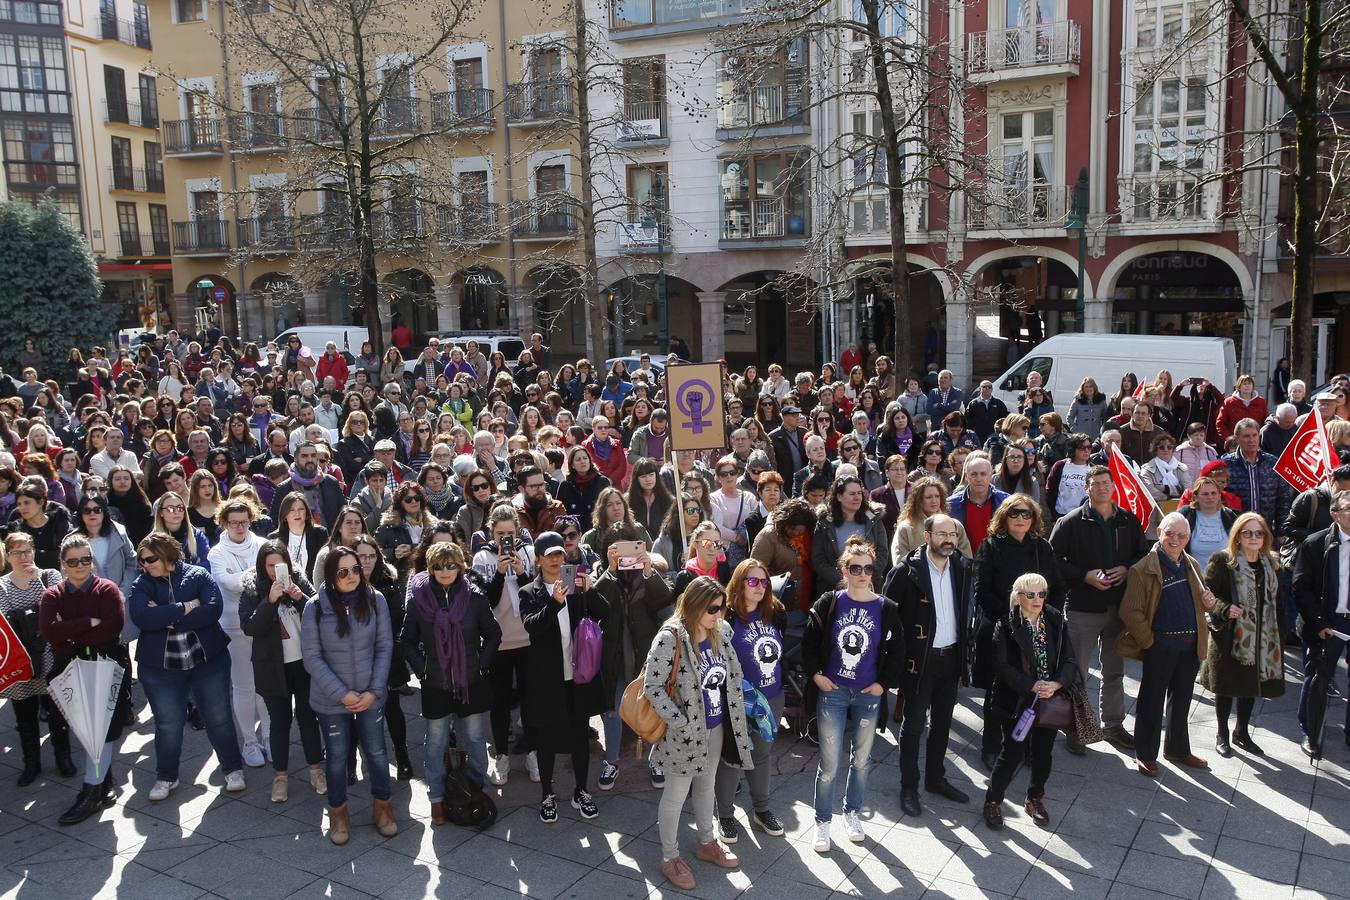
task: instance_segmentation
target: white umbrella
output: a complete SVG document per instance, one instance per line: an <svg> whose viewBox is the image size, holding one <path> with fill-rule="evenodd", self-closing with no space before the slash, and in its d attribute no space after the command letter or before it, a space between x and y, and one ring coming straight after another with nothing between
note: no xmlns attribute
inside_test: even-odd
<svg viewBox="0 0 1350 900"><path fill-rule="evenodd" d="M93 759L97 760L102 751L117 702L124 671L116 662L106 659L74 659L60 674L48 680L48 690L80 743Z"/></svg>

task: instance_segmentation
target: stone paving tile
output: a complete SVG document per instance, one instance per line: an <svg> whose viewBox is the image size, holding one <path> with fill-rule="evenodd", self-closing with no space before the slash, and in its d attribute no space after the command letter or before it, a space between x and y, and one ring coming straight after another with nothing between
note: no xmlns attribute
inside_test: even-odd
<svg viewBox="0 0 1350 900"><path fill-rule="evenodd" d="M1167 858L1137 850L1131 850L1122 864L1116 881L1172 896L1193 899L1200 897L1207 869L1206 862L1190 859Z"/></svg>
<svg viewBox="0 0 1350 900"><path fill-rule="evenodd" d="M1067 900L1071 898L1078 900L1103 900L1111 889L1112 883L1109 879L1096 877L1088 873L1047 865L1037 862L1023 881L1016 896L1030 900Z"/></svg>

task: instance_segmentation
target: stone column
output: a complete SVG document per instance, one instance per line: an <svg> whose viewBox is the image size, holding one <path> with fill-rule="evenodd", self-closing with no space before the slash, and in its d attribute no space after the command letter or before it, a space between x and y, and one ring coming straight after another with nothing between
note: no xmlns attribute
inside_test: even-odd
<svg viewBox="0 0 1350 900"><path fill-rule="evenodd" d="M311 325L328 323L328 313L326 299L324 292L316 289L309 288L302 291L303 308L305 319L305 323Z"/></svg>
<svg viewBox="0 0 1350 900"><path fill-rule="evenodd" d="M973 368L973 323L967 290L964 284L957 284L951 298L945 303L946 321L946 368L952 371L954 384L958 386L970 385Z"/></svg>
<svg viewBox="0 0 1350 900"><path fill-rule="evenodd" d="M460 318L460 288L454 281L442 284L436 284L433 290L437 312L437 328L442 331L457 332L461 329Z"/></svg>
<svg viewBox="0 0 1350 900"><path fill-rule="evenodd" d="M1084 329L1085 333L1110 333L1112 329L1113 302L1110 298L1090 297L1085 301L1085 322Z"/></svg>
<svg viewBox="0 0 1350 900"><path fill-rule="evenodd" d="M725 315L726 293L721 291L696 293L699 304L702 340L700 349L702 355L694 362L713 362L725 356Z"/></svg>

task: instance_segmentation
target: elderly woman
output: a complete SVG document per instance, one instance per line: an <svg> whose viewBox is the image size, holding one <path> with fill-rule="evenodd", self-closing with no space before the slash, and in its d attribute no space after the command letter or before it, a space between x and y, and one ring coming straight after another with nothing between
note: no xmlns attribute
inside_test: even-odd
<svg viewBox="0 0 1350 900"><path fill-rule="evenodd" d="M1212 638L1199 674L1199 684L1214 693L1217 721L1216 750L1224 759L1233 756L1232 743L1255 756L1265 753L1250 737L1250 721L1256 699L1282 697L1284 690L1282 647L1282 605L1278 599L1278 559L1272 551L1273 535L1268 525L1258 513L1241 514L1230 531L1227 548L1213 552L1205 568L1204 582L1218 600L1207 616ZM1237 725L1230 740L1229 717L1236 697Z"/></svg>
<svg viewBox="0 0 1350 900"><path fill-rule="evenodd" d="M1077 680L1078 670L1062 612L1047 603L1050 591L1046 577L1029 571L1013 581L1008 612L994 625L994 676L993 699L986 715L994 717L1004 737L985 797L984 820L992 830L1003 828L1002 804L1008 786L1024 759L1029 760L1031 773L1024 808L1035 823L1044 828L1050 821L1043 799L1051 768L1055 730L1033 727L1023 743L1012 737L1015 725L1023 711L1036 702L1047 700Z"/></svg>

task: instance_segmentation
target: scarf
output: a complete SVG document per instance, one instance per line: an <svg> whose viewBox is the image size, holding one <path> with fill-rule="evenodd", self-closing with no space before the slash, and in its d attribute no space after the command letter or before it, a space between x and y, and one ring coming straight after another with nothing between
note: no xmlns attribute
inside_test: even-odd
<svg viewBox="0 0 1350 900"><path fill-rule="evenodd" d="M600 460L607 462L613 449L609 439L601 440L593 438L591 452Z"/></svg>
<svg viewBox="0 0 1350 900"><path fill-rule="evenodd" d="M1018 615L1026 627L1031 638L1036 676L1040 680L1045 680L1050 678L1045 620L1044 614L1041 615L1035 625L1018 610Z"/></svg>
<svg viewBox="0 0 1350 900"><path fill-rule="evenodd" d="M451 491L448 486L438 491L433 491L424 487L424 492L426 496L428 505L435 509L442 509L451 501Z"/></svg>
<svg viewBox="0 0 1350 900"><path fill-rule="evenodd" d="M157 453L151 449L151 458L157 463L162 466L177 459L177 455L174 449L164 454Z"/></svg>
<svg viewBox="0 0 1350 900"><path fill-rule="evenodd" d="M289 470L289 475L294 484L303 488L312 488L324 475L322 469L317 469L314 475L310 477L303 476L293 463Z"/></svg>
<svg viewBox="0 0 1350 900"><path fill-rule="evenodd" d="M599 472L595 466L592 466L584 472L578 472L573 470L568 477L577 487L584 487L589 484L598 476Z"/></svg>
<svg viewBox="0 0 1350 900"><path fill-rule="evenodd" d="M1179 493L1180 489L1176 473L1178 466L1182 463L1175 456L1170 462L1156 456L1153 461L1163 486L1169 489L1168 494Z"/></svg>
<svg viewBox="0 0 1350 900"><path fill-rule="evenodd" d="M455 586L455 591L444 606L440 601L442 590L435 584L429 571L414 574L409 584L409 591L416 609L424 620L432 624L438 661L442 672L450 682L450 692L457 698L467 698L468 678L467 651L461 625L469 605L469 589L462 573Z"/></svg>
<svg viewBox="0 0 1350 900"><path fill-rule="evenodd" d="M1258 677L1262 682L1278 679L1282 676L1282 642L1280 638L1275 604L1278 585L1273 563L1264 556L1259 562L1263 576L1262 596L1257 595L1258 584L1254 566L1241 559L1233 569L1235 590L1234 603L1243 607L1243 614L1233 621L1232 656L1240 666L1258 665Z"/></svg>

